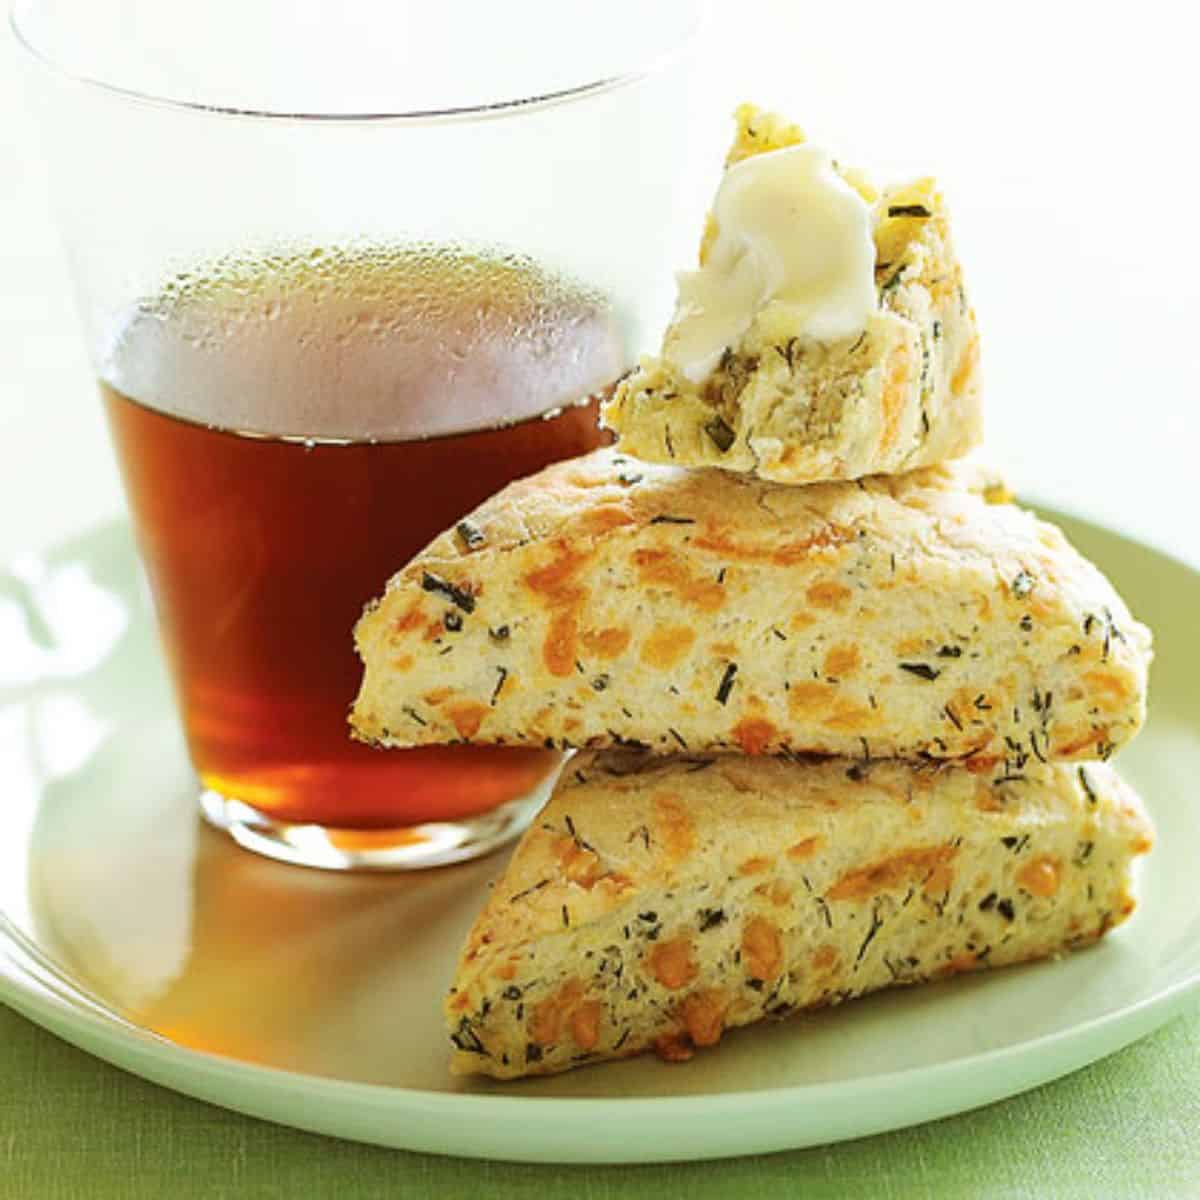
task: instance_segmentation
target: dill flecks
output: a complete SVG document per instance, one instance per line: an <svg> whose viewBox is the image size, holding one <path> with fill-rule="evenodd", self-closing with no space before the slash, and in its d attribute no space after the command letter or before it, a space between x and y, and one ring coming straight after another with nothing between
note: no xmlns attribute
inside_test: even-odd
<svg viewBox="0 0 1200 1200"><path fill-rule="evenodd" d="M926 206L919 204L902 204L898 205L889 205L887 212L888 217L907 217L925 219L931 218L932 213Z"/></svg>
<svg viewBox="0 0 1200 1200"><path fill-rule="evenodd" d="M469 550L476 550L486 545L486 537L481 529L467 518L457 522L455 529Z"/></svg>
<svg viewBox="0 0 1200 1200"><path fill-rule="evenodd" d="M734 663L729 663L725 670L716 693L716 699L721 705L725 705L731 693L738 670L738 665Z"/></svg>
<svg viewBox="0 0 1200 1200"><path fill-rule="evenodd" d="M1033 591L1036 584L1036 579L1030 572L1023 570L1016 575L1011 584L1011 591L1015 599L1024 599Z"/></svg>
<svg viewBox="0 0 1200 1200"><path fill-rule="evenodd" d="M883 924L878 912L877 906L872 910L870 927L857 953L855 961L856 965L861 962L868 948Z"/></svg>
<svg viewBox="0 0 1200 1200"><path fill-rule="evenodd" d="M928 664L916 662L911 663L902 662L898 664L899 668L922 679L932 682L938 678L941 672Z"/></svg>
<svg viewBox="0 0 1200 1200"><path fill-rule="evenodd" d="M733 430L721 416L717 415L704 426L704 431L722 453L728 452L736 439L736 435Z"/></svg>
<svg viewBox="0 0 1200 1200"><path fill-rule="evenodd" d="M511 903L524 898L541 889L549 885L551 880L546 878L524 890L510 896L508 902Z"/></svg>
<svg viewBox="0 0 1200 1200"><path fill-rule="evenodd" d="M424 572L422 579L422 589L427 592L435 592L444 595L459 608L468 613L472 613L475 608L475 597L471 592L429 572Z"/></svg>
<svg viewBox="0 0 1200 1200"><path fill-rule="evenodd" d="M1029 732L1029 742L1034 755L1041 763L1049 762L1044 753L1039 747L1037 741L1037 731L1032 729Z"/></svg>
<svg viewBox="0 0 1200 1200"><path fill-rule="evenodd" d="M1077 767L1077 775L1082 788L1087 797L1088 801L1092 806L1098 804L1098 797L1084 766Z"/></svg>
<svg viewBox="0 0 1200 1200"><path fill-rule="evenodd" d="M588 842L580 836L575 825L572 817L567 813L564 818L564 823L568 831L570 837L579 848L590 851L594 851L594 847Z"/></svg>
<svg viewBox="0 0 1200 1200"><path fill-rule="evenodd" d="M649 525L669 524L676 525L690 525L696 523L693 518L674 516L666 514L659 514L650 519Z"/></svg>
<svg viewBox="0 0 1200 1200"><path fill-rule="evenodd" d="M492 1057L482 1043L469 1018L465 1016L462 1017L455 1033L451 1034L450 1040L460 1051L472 1053L486 1057Z"/></svg>

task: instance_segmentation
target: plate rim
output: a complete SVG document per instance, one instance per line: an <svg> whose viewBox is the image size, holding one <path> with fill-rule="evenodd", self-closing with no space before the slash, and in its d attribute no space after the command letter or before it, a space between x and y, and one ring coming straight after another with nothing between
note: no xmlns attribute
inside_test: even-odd
<svg viewBox="0 0 1200 1200"><path fill-rule="evenodd" d="M76 1006L37 985L22 987L9 940L0 932L0 1002L87 1053L168 1089L258 1118L317 1133L401 1149L459 1157L547 1163L625 1163L697 1160L806 1148L904 1128L997 1102L1079 1070L1159 1029L1179 1014L1200 988L1200 968L1134 1004L1050 1034L931 1065L844 1080L694 1096L620 1097L548 1097L451 1093L339 1079L253 1063L184 1046L121 1019ZM279 1115L288 1097L298 1102L338 1097L395 1117L423 1116L426 1125L450 1115L489 1120L500 1134L533 1111L543 1114L551 1105L568 1108L574 1128L551 1149L485 1143L441 1125L435 1139L396 1124L390 1132L352 1130L335 1121ZM649 1117L659 1117L664 1107L684 1116L705 1114L710 1121L736 1111L738 1118L785 1117L763 1133L731 1148L726 1139L698 1150L692 1141L654 1131L654 1145L629 1144L629 1135ZM902 1114L809 1133L797 1127L807 1109L838 1108L868 1090L880 1097L925 1095ZM212 1084L257 1084L244 1094L253 1101L227 1095ZM965 1101L951 1086L964 1080L976 1082ZM278 1108L262 1098L281 1097Z"/></svg>
<svg viewBox="0 0 1200 1200"><path fill-rule="evenodd" d="M20 1002L11 998L25 992L36 1005L40 1000L49 1009L60 1008L71 1021L130 1038L168 1054L280 1079L296 1080L308 1085L370 1096L405 1095L429 1105L487 1107L513 1104L590 1106L596 1109L654 1107L667 1103L674 1107L705 1107L718 1099L750 1103L760 1097L775 1097L783 1093L821 1094L818 1098L869 1083L889 1087L952 1069L982 1068L1100 1032L1138 1016L1155 1014L1159 1008L1180 1005L1193 992L1200 993L1200 965L1181 979L1136 1002L1058 1031L927 1066L914 1066L851 1079L756 1089L743 1089L691 1096L612 1097L495 1095L469 1092L451 1092L342 1079L256 1063L182 1045L125 1019L107 1007L90 1000L68 979L61 980L83 1000L78 1006L42 987L22 988L19 981L20 969L10 952L10 931L0 927L0 1001L17 1008ZM1055 959L1011 965L1032 970L1054 968ZM1104 952L1106 941L1084 948L1082 954Z"/></svg>
<svg viewBox="0 0 1200 1200"><path fill-rule="evenodd" d="M937 1063L845 1079L679 1096L620 1097L515 1095L441 1091L342 1079L256 1063L184 1046L126 1019L87 992L52 960L40 964L35 945L0 911L0 1003L89 1054L174 1091L260 1119L346 1139L435 1154L532 1162L623 1163L698 1160L803 1148L903 1128L996 1102L1078 1070L1153 1032L1179 1015L1200 989L1200 963L1151 994L1063 1029ZM280 1113L292 1101L336 1099L395 1118L421 1116L425 1127L450 1115L494 1123L498 1131L554 1106L565 1106L575 1129L558 1131L551 1148L495 1145L447 1124L431 1141L430 1131L397 1124L363 1133L321 1113L310 1119ZM646 1144L628 1138L649 1117L660 1117L664 1108L684 1117L703 1115L710 1121L735 1110L740 1118L774 1117L771 1127L731 1148L727 1137L697 1148L695 1132L682 1137L655 1130ZM1062 518L1162 558L1200 579L1199 561L1141 535L1095 519L1069 507L1022 500L1051 522ZM806 1133L805 1112L824 1107L840 1108L869 1091L879 1097L910 1096L905 1112L854 1122L852 1127ZM117 519L71 535L44 550L89 537L129 521ZM51 987L21 961L31 957L53 979ZM220 1085L249 1084L242 1098L221 1091ZM1027 969L1052 969L1053 960ZM1083 953L1105 952L1105 942Z"/></svg>

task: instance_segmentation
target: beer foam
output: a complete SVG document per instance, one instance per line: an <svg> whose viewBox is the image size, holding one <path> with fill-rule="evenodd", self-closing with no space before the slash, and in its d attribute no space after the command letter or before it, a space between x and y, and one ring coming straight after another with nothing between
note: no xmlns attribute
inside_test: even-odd
<svg viewBox="0 0 1200 1200"><path fill-rule="evenodd" d="M321 440L409 440L507 425L575 403L613 382L628 365L612 308L604 296L519 256L453 246L422 245L294 249L225 259L176 276L119 322L101 358L103 381L144 406L215 428L278 437Z"/></svg>

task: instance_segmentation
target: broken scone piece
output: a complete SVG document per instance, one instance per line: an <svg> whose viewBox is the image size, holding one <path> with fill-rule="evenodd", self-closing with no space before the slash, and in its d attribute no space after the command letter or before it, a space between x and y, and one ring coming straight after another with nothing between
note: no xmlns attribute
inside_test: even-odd
<svg viewBox="0 0 1200 1200"><path fill-rule="evenodd" d="M1135 794L1104 764L1033 766L1019 782L992 784L959 767L927 768L896 762L750 760L728 756L666 759L616 752L573 758L549 803L527 832L468 937L445 1008L453 1049L452 1072L505 1078L554 1072L652 1049L674 1060L717 1042L725 1029L838 1002L881 988L1054 955L1094 941L1132 913L1131 864L1151 846L1152 828Z"/></svg>
<svg viewBox="0 0 1200 1200"><path fill-rule="evenodd" d="M799 751L878 757L971 758L975 768L1003 778L1043 760L1104 758L1136 733L1144 718L1150 639L1103 576L1077 553L1058 530L1013 505L977 469L958 463L895 476L795 488L715 470L692 471L647 465L607 449L547 469L504 489L405 566L358 624L355 636L366 674L350 719L359 738L399 747L454 742L580 748L636 743L664 753L729 748L748 754Z"/></svg>
<svg viewBox="0 0 1200 1200"><path fill-rule="evenodd" d="M679 301L659 358L646 358L603 408L603 422L619 434L622 450L647 461L688 466L717 466L791 484L900 472L961 456L980 442L982 433L978 337L974 314L966 298L942 194L930 178L876 191L857 174L838 167L809 146L799 129L745 104L737 112L738 132L701 247L699 272L681 274ZM862 231L854 227L854 205L860 209ZM853 300L866 287L868 307Z"/></svg>

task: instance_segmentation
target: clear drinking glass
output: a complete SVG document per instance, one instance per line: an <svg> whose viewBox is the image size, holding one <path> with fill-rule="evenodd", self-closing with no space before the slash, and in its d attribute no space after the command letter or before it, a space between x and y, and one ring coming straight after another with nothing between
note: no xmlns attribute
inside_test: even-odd
<svg viewBox="0 0 1200 1200"><path fill-rule="evenodd" d="M600 445L595 403L662 323L670 304L671 267L682 260L696 217L686 211L688 56L705 14L694 0L463 4L224 0L181 6L154 0L19 0L12 26L30 54L32 93L42 121L61 228L207 819L249 847L284 860L322 867L412 868L479 855L520 830L558 759L540 750L450 748L378 752L350 741L344 717L360 678L350 631L363 606L414 552L507 481Z"/></svg>

